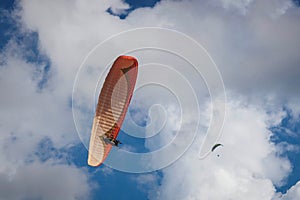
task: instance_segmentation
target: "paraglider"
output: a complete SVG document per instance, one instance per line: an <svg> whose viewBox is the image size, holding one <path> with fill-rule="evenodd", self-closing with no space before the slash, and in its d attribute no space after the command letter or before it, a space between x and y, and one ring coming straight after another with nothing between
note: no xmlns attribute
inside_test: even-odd
<svg viewBox="0 0 300 200"><path fill-rule="evenodd" d="M114 62L105 80L99 96L92 127L89 146L88 165L93 166L99 166L105 160L113 146L117 146L122 143L116 139L120 130L122 124L124 120L133 92L137 77L138 67L138 62L134 57L121 55Z"/></svg>
<svg viewBox="0 0 300 200"><path fill-rule="evenodd" d="M217 143L219 144L216 144L212 147L211 152L212 152L217 148L221 146L222 146L224 145ZM217 154L217 158L218 157L221 155Z"/></svg>

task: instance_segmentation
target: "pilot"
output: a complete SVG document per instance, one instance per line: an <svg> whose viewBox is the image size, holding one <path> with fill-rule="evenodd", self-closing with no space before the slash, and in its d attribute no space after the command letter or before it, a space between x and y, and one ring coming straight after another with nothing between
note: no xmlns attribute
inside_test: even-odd
<svg viewBox="0 0 300 200"><path fill-rule="evenodd" d="M107 143L112 144L110 145L117 146L117 148L119 144L123 144L118 140L110 137L104 136L100 136L98 137L103 138L103 140Z"/></svg>
<svg viewBox="0 0 300 200"><path fill-rule="evenodd" d="M119 144L123 144L118 140L116 139L112 139L112 141L115 145L116 146L118 147Z"/></svg>

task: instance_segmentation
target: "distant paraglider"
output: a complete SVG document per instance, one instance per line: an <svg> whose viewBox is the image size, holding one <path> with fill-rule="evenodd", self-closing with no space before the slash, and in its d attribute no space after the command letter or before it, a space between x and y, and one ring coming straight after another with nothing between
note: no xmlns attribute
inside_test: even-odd
<svg viewBox="0 0 300 200"><path fill-rule="evenodd" d="M104 162L110 151L112 146L117 146L122 143L116 139L120 130L122 124L124 120L133 92L137 77L138 67L138 62L134 57L122 55L118 57L114 62L106 78L100 93L94 119L90 138L88 160L88 165L93 166L98 166Z"/></svg>
<svg viewBox="0 0 300 200"><path fill-rule="evenodd" d="M217 148L221 146L223 146L223 144L218 144L220 143L216 144L212 147L211 152L212 152ZM218 154L217 156L219 157L221 155Z"/></svg>

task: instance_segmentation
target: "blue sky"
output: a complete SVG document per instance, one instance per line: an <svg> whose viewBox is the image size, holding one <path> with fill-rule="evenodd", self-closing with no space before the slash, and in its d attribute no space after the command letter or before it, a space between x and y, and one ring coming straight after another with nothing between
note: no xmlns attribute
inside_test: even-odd
<svg viewBox="0 0 300 200"><path fill-rule="evenodd" d="M290 144L298 145L300 143L299 130L299 123L294 121L293 122L293 117L291 115L291 111L287 109L287 116L284 118L282 120L278 127L274 127L270 128L273 132L274 133L273 138L274 143L286 142ZM299 151L295 151L297 152L284 152L282 156L286 156L290 159L293 164L293 170L289 177L288 178L286 184L281 187L278 188L278 190L284 192L293 185L300 179L299 166L300 166L299 155ZM296 133L295 135L291 135L287 132L290 132Z"/></svg>
<svg viewBox="0 0 300 200"><path fill-rule="evenodd" d="M0 162L5 163L0 170L0 199L177 199L221 199L238 199L246 196L253 199L287 200L299 198L292 188L300 189L300 172L299 168L300 142L299 72L298 44L300 29L299 23L300 11L298 1L279 0L272 3L265 1L145 1L123 1L104 2L94 0L90 4L80 0L73 3L66 1L49 3L18 1L1 1L0 6L1 21L0 54L0 91L3 96L0 105L2 113L0 117ZM172 29L191 36L205 47L219 67L227 92L227 116L220 142L224 143L224 148L218 150L219 158L212 154L205 162L197 159L198 147L203 139L202 129L206 130L208 124L201 124L197 138L193 144L183 156L168 167L147 173L127 173L102 165L97 168L87 166L86 161L88 152L74 126L71 101L73 85L77 70L87 53L96 45L110 36L132 28L140 28L144 26L152 26ZM178 125L176 108L168 105L170 98L163 94L163 90L148 94L141 91L138 96L134 96L127 117L140 118L137 124L146 131L146 126L150 119L147 115L149 100L154 94L164 100L168 118L165 128L154 138L135 138L121 131L119 137L126 148L132 146L134 152L151 152L172 139L174 131ZM209 102L201 106L203 119L208 118ZM147 55L137 52L142 64L149 62ZM183 120L182 127L187 128L194 123L193 119ZM158 74L139 74L139 78L155 76ZM81 84L87 91L92 90L87 82ZM207 93L203 92L203 103L207 100ZM28 178L26 175L34 172L38 175ZM202 90L200 86L193 85L195 91ZM150 53L149 58L158 56ZM262 196L261 190L267 193ZM178 190L178 196L173 192ZM211 192L210 188L218 193ZM153 41L164 42L157 39ZM158 141L160 145L154 145ZM156 165L155 160L151 164Z"/></svg>
<svg viewBox="0 0 300 200"><path fill-rule="evenodd" d="M119 16L121 18L119 19L123 19L126 18L129 13L134 10L140 8L147 7L151 7L155 6L156 3L160 2L160 0L152 0L144 1L130 0L126 0L128 1L124 1L128 4L129 4L130 8L128 8L124 14L120 14L114 13L111 9L110 7L107 11L107 12L113 15Z"/></svg>

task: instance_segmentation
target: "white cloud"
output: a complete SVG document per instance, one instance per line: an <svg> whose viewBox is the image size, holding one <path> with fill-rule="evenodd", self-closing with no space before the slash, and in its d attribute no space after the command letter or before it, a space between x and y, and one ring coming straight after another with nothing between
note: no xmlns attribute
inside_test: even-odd
<svg viewBox="0 0 300 200"><path fill-rule="evenodd" d="M15 14L21 17L22 26L26 29L38 32L39 38L39 50L47 55L51 61L51 70L56 74L52 78L52 85L59 94L71 96L72 88L76 73L85 56L94 46L110 36L128 28L128 24L118 18L107 13L106 10L111 7L118 8L125 4L118 0L114 1L107 1L95 0L87 2L83 1L53 1L49 2L31 1L20 1L21 10Z"/></svg>
<svg viewBox="0 0 300 200"><path fill-rule="evenodd" d="M199 147L201 140L196 140L192 147L175 163L167 168L163 169L163 176L162 183L158 190L152 199L237 199L271 199L276 194L274 184L278 186L284 183L291 170L291 164L287 159L279 156L280 148L271 143L269 139L272 133L268 129L269 116L264 111L249 105L243 107L240 102L230 102L227 106L227 115L222 136L220 141L224 146L217 149L209 156L202 160L198 160Z"/></svg>
<svg viewBox="0 0 300 200"><path fill-rule="evenodd" d="M162 26L179 30L192 36L205 46L213 57L222 73L227 89L231 91L230 97L233 103L238 102L238 106L229 108L230 117L226 118L227 130L224 130L224 141L229 139L229 147L223 149L224 153L228 151L220 160L228 159L225 167L222 162L220 168L214 166L215 162L202 163L193 159L197 156L191 152L171 167L164 170L163 182L158 196L152 199L196 199L200 198L223 199L270 199L276 196L274 185L280 186L285 183L285 179L291 171L291 165L287 159L277 156L282 153L282 145L277 146L270 142L269 138L272 134L268 129L271 125L278 124L287 114L281 109L283 104L288 103L297 117L299 113L297 103L299 99L299 64L299 47L298 43L300 30L299 23L299 9L293 6L290 1L222 1L225 11L217 5L217 2L209 3L201 1L161 1L154 9L145 8L136 10L129 15L128 21L143 26ZM225 184L219 180L215 174L222 176L232 184ZM237 15L231 11L235 9L244 15ZM236 93L243 96L242 100L238 100ZM234 135L234 137L225 138L227 134ZM179 196L175 196L174 191L179 191ZM178 18L178 12L182 14Z"/></svg>
<svg viewBox="0 0 300 200"><path fill-rule="evenodd" d="M130 8L130 6L122 1L118 0L114 0L116 1L109 2L112 4L111 9L113 13L113 14L120 15L125 14L129 11L126 10Z"/></svg>
<svg viewBox="0 0 300 200"><path fill-rule="evenodd" d="M247 10L249 6L254 1L252 0L238 0L234 1L230 0L221 0L222 3L224 8L227 9L231 9L239 11L241 14L245 15L247 12Z"/></svg>
<svg viewBox="0 0 300 200"><path fill-rule="evenodd" d="M49 57L51 65L50 71L51 77L47 81L47 86L41 90L38 89L38 83L42 78L44 63L32 63L27 61L26 57L28 48L24 48L23 44L18 44L19 41L10 41L2 53L1 58L0 88L1 94L0 104L1 110L0 117L1 121L0 126L0 159L1 163L0 172L3 188L8 187L6 192L1 192L1 199L39 198L48 199L84 199L91 191L87 173L83 170L64 162L60 164L53 164L41 163L35 158L28 164L28 160L37 150L39 142L46 137L52 141L55 148L65 147L79 142L73 123L71 108L69 104L71 96L73 82L76 70L78 68L80 59L84 56L80 51L87 52L88 48L78 48L78 43L87 44L83 41L89 36L80 36L81 33L90 33L74 18L79 17L76 8L80 10L82 15L86 12L93 12L89 17L97 16L111 18L104 10L106 6L100 2L99 6L100 10L78 2L72 5L62 1L38 3L24 1L20 3L21 8L13 15L19 15L24 25L20 28L24 37L31 31L38 31L39 41L39 50ZM41 176L30 177L32 182L25 182L34 170ZM76 32L77 28L83 31L77 36L72 35L71 29ZM69 12L73 5L74 10L73 17ZM42 181L49 182L56 185L41 184ZM100 34L103 27L99 25L97 29ZM61 181L61 176L65 176L65 181ZM74 43L70 40L79 41Z"/></svg>
<svg viewBox="0 0 300 200"><path fill-rule="evenodd" d="M135 180L138 184L138 188L142 191L143 191L148 194L148 198L151 199L155 198L158 196L159 196L160 191L158 187L158 183L159 175L156 173L153 173L149 174L143 174L139 175L134 178Z"/></svg>
<svg viewBox="0 0 300 200"><path fill-rule="evenodd" d="M298 200L300 197L300 182L297 182L294 186L289 189L286 194L282 195L281 200Z"/></svg>
<svg viewBox="0 0 300 200"><path fill-rule="evenodd" d="M22 134L28 134L32 135L32 139L36 139L38 140L44 136L48 136L60 147L77 139L75 135L70 132L74 132L73 122L70 116L72 116L70 107L68 107L67 96L58 94L57 92L51 90L51 88L47 88L43 91L40 92L38 88L38 83L41 79L43 72L40 68L44 67L37 64L30 63L17 56L6 55L6 64L0 68L1 73L0 76L1 88L2 97L0 101L0 106L2 111L0 116L2 124L2 137L4 138L9 135L14 134L18 137L23 137ZM64 141L66 136L68 136L68 141Z"/></svg>
<svg viewBox="0 0 300 200"><path fill-rule="evenodd" d="M44 63L32 63L27 61L28 49L14 36L1 53L0 84L1 97L0 102L1 111L0 116L0 145L0 159L1 163L0 172L3 188L8 187L6 192L1 193L0 198L11 199L29 198L58 199L84 199L91 191L87 173L80 169L66 163L62 160L62 164L53 164L41 163L34 157L30 164L26 163L37 150L39 142L46 137L53 142L54 148L66 147L79 142L74 126L70 104L73 83L76 72L85 55L94 45L110 35L124 29L121 21L105 12L110 6L114 9L125 9L126 5L119 1L110 2L96 1L86 3L82 1L53 1L49 2L33 1L20 1L17 8L12 14L25 41L27 35L33 31L38 33L38 50L49 58L51 65L46 87L41 90L37 86L43 77ZM34 170L40 176L29 177ZM25 185L25 181L30 178L32 182L28 181ZM116 26L109 26L115 22ZM49 184L42 184L43 180ZM64 181L60 179L64 175ZM50 185L56 183L55 187ZM58 160L55 157L51 159Z"/></svg>
<svg viewBox="0 0 300 200"><path fill-rule="evenodd" d="M91 189L88 178L87 174L83 171L74 166L65 165L61 164L54 164L50 162L42 163L36 163L28 164L17 169L15 173L9 176L5 174L0 171L0 199L12 200L23 199L46 199L44 200L61 199L71 200L76 199L89 199L89 194Z"/></svg>
<svg viewBox="0 0 300 200"><path fill-rule="evenodd" d="M41 79L42 71L38 69L42 66L24 61L20 55L22 49L19 45L20 50L16 51L7 50L8 54L5 54L5 65L1 66L0 71L0 89L1 93L0 106L1 110L0 117L0 160L1 164L0 169L0 199L5 199L12 200L25 198L30 199L42 198L43 199L88 199L92 184L88 180L88 175L84 170L68 164L64 160L60 160L54 157L49 161L45 163L40 163L34 155L38 149L38 145L42 139L46 137L53 142L54 148L60 148L78 142L73 125L71 111L64 96L59 95L47 87L41 91L38 88L38 83ZM18 49L18 46L8 48L14 48Z"/></svg>
<svg viewBox="0 0 300 200"><path fill-rule="evenodd" d="M152 9L146 8L136 10L129 15L128 20L130 23L134 23L140 26L161 26L178 30L188 34L194 38L206 48L217 64L222 74L226 87L248 96L252 101L262 99L260 96L264 96L276 94L274 101L283 102L289 98L299 98L298 91L299 80L297 77L300 72L297 63L299 63L298 53L299 47L297 44L299 39L300 28L298 24L299 13L299 9L293 6L288 9L285 14L275 19L271 16L291 1L278 1L274 2L262 0L249 2L250 5L247 14L243 16L237 15L219 6L216 6L217 2L211 3L204 1L163 1ZM230 2L245 2L243 1L227 1ZM179 18L177 13L183 13Z"/></svg>

